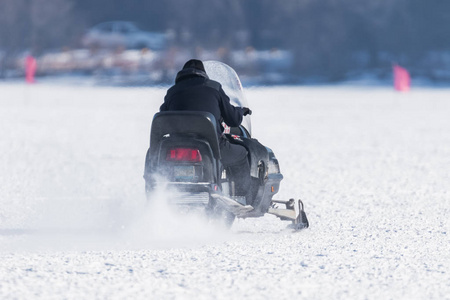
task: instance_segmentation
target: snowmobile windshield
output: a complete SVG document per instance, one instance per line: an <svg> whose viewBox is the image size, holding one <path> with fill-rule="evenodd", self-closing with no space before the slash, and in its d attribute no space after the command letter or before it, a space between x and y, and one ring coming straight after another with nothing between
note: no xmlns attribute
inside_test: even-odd
<svg viewBox="0 0 450 300"><path fill-rule="evenodd" d="M231 104L238 107L250 107L245 97L240 79L234 69L227 65L221 62L217 61L205 61L204 66L209 78L220 83L223 89L227 95L230 99ZM243 117L242 126L251 134L251 119L249 115Z"/></svg>

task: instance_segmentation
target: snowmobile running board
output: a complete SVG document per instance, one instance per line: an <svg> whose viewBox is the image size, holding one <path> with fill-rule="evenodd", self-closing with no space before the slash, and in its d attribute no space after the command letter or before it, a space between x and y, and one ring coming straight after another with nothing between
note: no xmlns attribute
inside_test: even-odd
<svg viewBox="0 0 450 300"><path fill-rule="evenodd" d="M293 199L289 199L288 201L280 200L272 200L272 207L269 207L267 213L274 215L278 217L282 220L288 220L292 221L292 226L294 230L298 230L310 227L309 226L309 222L304 211L304 207L303 203L300 199L296 201ZM221 207L239 217L246 218L254 209L251 205L243 205L232 199L222 195L216 194L211 194L211 197L213 197ZM285 204L286 208L287 209L283 209L275 207L276 204Z"/></svg>
<svg viewBox="0 0 450 300"><path fill-rule="evenodd" d="M218 204L226 210L232 213L238 217L242 217L246 216L246 214L254 209L252 206L248 205L243 205L239 203L233 199L217 194L211 194L211 198L212 196L216 200Z"/></svg>
<svg viewBox="0 0 450 300"><path fill-rule="evenodd" d="M268 213L274 215L278 217L282 220L291 220L294 230L298 230L310 227L309 226L309 222L306 216L303 203L300 199L296 201L292 198L286 201L284 200L272 200L272 207L269 208ZM277 204L285 204L286 208L282 209L274 206Z"/></svg>

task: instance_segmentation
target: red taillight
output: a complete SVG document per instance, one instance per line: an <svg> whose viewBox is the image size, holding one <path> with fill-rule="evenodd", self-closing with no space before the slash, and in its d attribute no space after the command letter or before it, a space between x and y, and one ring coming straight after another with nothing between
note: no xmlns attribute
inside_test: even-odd
<svg viewBox="0 0 450 300"><path fill-rule="evenodd" d="M166 158L167 161L182 161L197 162L201 162L202 158L199 150L198 149L188 148L174 148L169 150L168 150Z"/></svg>

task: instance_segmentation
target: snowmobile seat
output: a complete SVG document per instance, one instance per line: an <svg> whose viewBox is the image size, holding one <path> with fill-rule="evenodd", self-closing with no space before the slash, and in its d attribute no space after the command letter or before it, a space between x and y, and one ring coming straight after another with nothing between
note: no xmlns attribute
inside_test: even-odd
<svg viewBox="0 0 450 300"><path fill-rule="evenodd" d="M209 143L215 159L219 160L220 158L219 141L216 128L216 121L213 115L209 112L195 111L166 111L155 114L152 123L150 141L150 154L153 155L157 154L158 149L157 145L159 145L163 138L168 136L183 135L192 135L200 137L204 139Z"/></svg>

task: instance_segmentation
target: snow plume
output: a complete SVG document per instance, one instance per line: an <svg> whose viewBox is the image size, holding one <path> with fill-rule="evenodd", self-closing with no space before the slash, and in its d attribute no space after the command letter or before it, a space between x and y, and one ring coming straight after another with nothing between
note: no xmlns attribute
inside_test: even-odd
<svg viewBox="0 0 450 300"><path fill-rule="evenodd" d="M147 203L141 212L130 226L124 230L123 235L126 239L129 246L134 247L156 247L189 246L201 244L205 242L219 241L226 236L227 230L218 222L213 222L208 219L203 208L191 209L187 211L181 207L170 204L170 200L181 196L178 192L170 189L165 186L161 186L154 191L151 201Z"/></svg>
<svg viewBox="0 0 450 300"><path fill-rule="evenodd" d="M69 197L37 197L29 201L29 206L9 212L13 215L26 214L21 221L0 227L0 250L12 251L59 250L100 250L106 248L112 248L121 244L117 237L117 232L132 215L136 208L126 202L124 198L100 197L81 197L76 195ZM1 239L11 237L7 243L2 244Z"/></svg>
<svg viewBox="0 0 450 300"><path fill-rule="evenodd" d="M151 203L147 202L142 195L127 195L115 198L109 197L77 197L41 198L37 199L33 208L34 211L20 227L0 229L0 245L3 238L9 238L8 243L0 246L0 251L24 251L47 250L80 251L114 249L155 249L177 247L189 247L223 241L230 234L221 223L209 221L202 207L192 211L184 211L180 207L169 204L170 199L181 196L177 192L161 186L155 192Z"/></svg>

